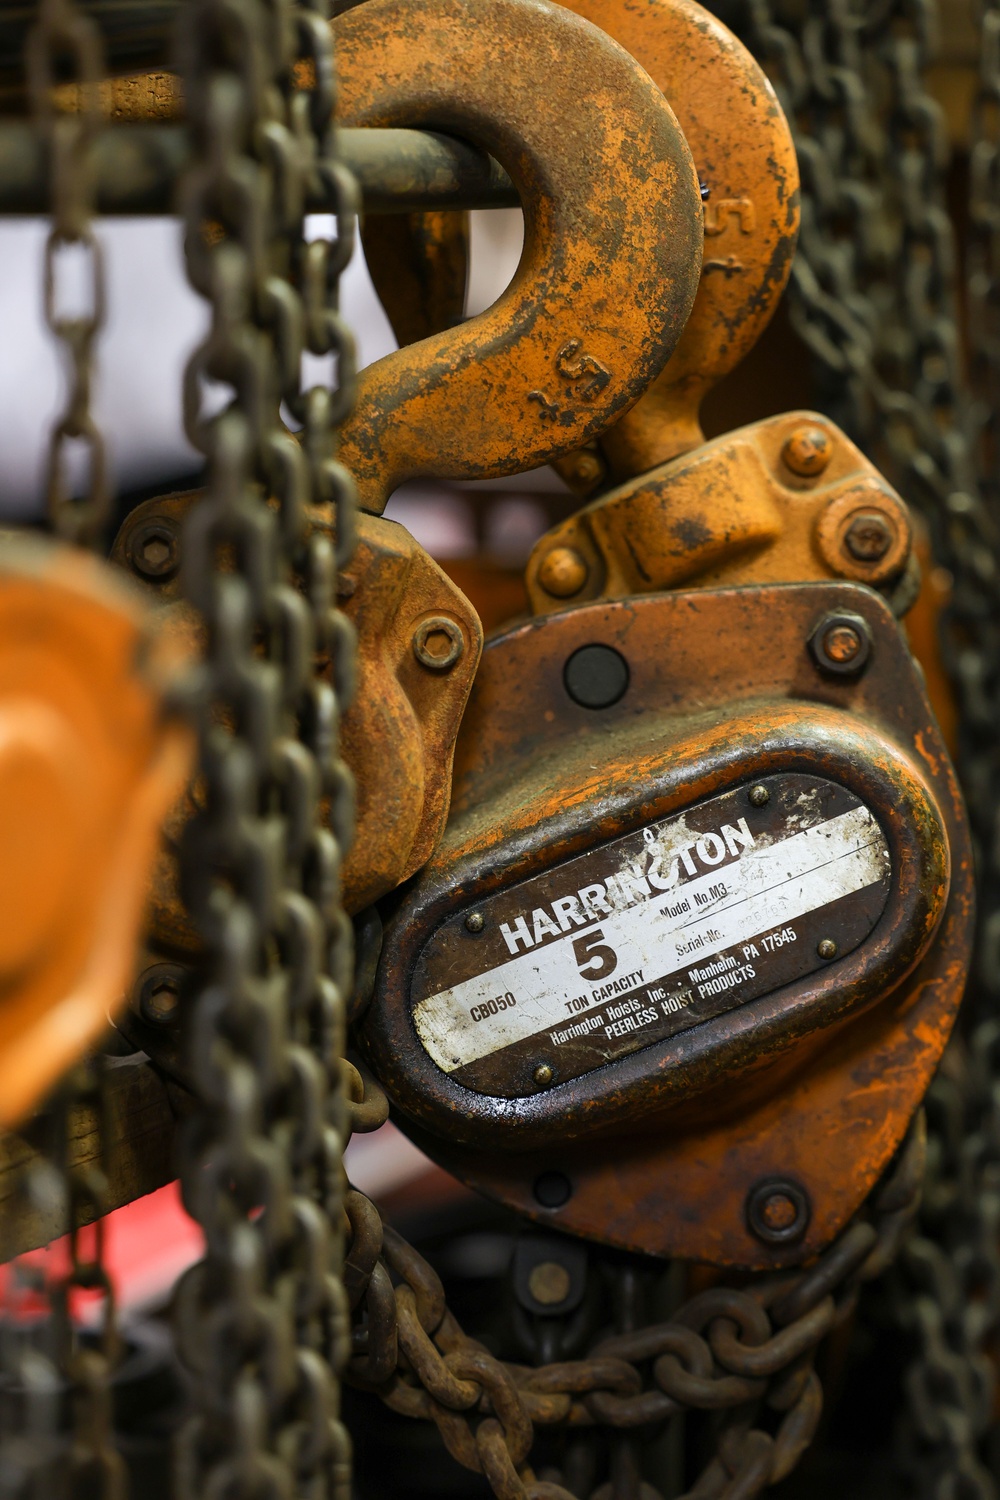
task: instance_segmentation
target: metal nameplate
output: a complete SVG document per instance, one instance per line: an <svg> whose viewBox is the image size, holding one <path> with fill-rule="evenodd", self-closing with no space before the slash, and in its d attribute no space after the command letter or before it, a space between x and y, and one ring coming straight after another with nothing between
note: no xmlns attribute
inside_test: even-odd
<svg viewBox="0 0 1000 1500"><path fill-rule="evenodd" d="M869 935L884 910L890 887L890 853L882 831L870 810L843 786L801 773L754 782L769 793L764 806L755 806L745 786L622 837L495 895L448 920L429 940L416 966L412 994L414 1023L421 1042L438 1067L469 1088L502 1097L521 1097L566 1081L798 980L855 948Z"/></svg>

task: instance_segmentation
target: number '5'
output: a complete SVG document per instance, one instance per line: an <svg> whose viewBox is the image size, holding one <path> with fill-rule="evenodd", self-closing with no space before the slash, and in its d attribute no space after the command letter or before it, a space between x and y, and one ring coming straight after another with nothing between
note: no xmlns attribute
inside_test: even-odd
<svg viewBox="0 0 1000 1500"><path fill-rule="evenodd" d="M600 928L574 941L573 950L582 977L592 980L607 978L617 968L617 957L614 951L603 942L604 934Z"/></svg>

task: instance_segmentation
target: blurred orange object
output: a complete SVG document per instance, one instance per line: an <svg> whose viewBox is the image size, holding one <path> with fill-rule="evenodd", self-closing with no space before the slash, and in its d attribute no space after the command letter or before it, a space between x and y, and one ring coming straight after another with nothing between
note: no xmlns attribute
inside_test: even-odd
<svg viewBox="0 0 1000 1500"><path fill-rule="evenodd" d="M191 762L191 734L164 715L163 694L182 664L178 646L152 628L153 615L110 567L73 549L7 536L0 543L0 1092L0 1124L10 1126L25 1116L107 1024L108 1012L124 995L138 939L160 822L185 785Z"/></svg>

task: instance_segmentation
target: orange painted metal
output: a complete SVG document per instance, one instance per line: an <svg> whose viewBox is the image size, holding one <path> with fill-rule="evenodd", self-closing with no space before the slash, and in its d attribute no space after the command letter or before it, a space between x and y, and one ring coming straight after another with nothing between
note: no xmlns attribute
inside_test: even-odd
<svg viewBox="0 0 1000 1500"><path fill-rule="evenodd" d="M608 492L546 534L534 547L525 574L533 612L547 614L571 603L659 591L667 588L801 581L840 578L866 583L892 594L904 579L911 556L912 528L906 506L863 454L825 416L795 411L736 430ZM824 461L804 474L789 465L806 434L814 444L825 439ZM858 519L884 528L884 551L870 545L851 550Z"/></svg>
<svg viewBox="0 0 1000 1500"><path fill-rule="evenodd" d="M603 28L634 56L669 99L690 147L704 190L704 249L699 290L688 323L670 361L640 401L600 437L599 445L613 478L625 479L664 462L704 442L698 414L703 397L751 349L772 316L789 277L799 225L799 173L789 127L770 83L754 58L725 26L694 0L569 0L571 9Z"/></svg>
<svg viewBox="0 0 1000 1500"><path fill-rule="evenodd" d="M345 903L352 912L394 889L424 864L439 841L448 813L455 742L482 651L483 631L476 613L466 597L402 526L382 518L360 515L358 548L345 574L353 590L342 606L358 632L357 689L342 722L342 753L355 778L357 790L357 831L343 868ZM457 648L457 658L443 665ZM449 642L448 622L455 632Z"/></svg>
<svg viewBox="0 0 1000 1500"><path fill-rule="evenodd" d="M627 53L592 24L545 0L431 0L401 7L397 0L370 0L333 20L338 55L339 119L352 126L423 126L459 134L488 149L505 166L521 195L526 221L525 248L513 283L491 308L465 323L388 356L360 373L357 406L341 428L340 457L356 477L363 507L379 513L395 486L413 476L480 478L526 471L589 439L632 405L662 368L676 344L694 302L701 259L702 213L694 162L672 111L657 87Z"/></svg>
<svg viewBox="0 0 1000 1500"><path fill-rule="evenodd" d="M890 609L872 590L845 582L675 592L583 606L518 625L488 643L459 738L451 816L442 842L388 922L377 994L360 1030L361 1043L411 1133L429 1154L480 1191L557 1228L648 1253L762 1268L798 1262L825 1246L857 1210L900 1142L940 1059L964 988L972 934L972 861L958 788L920 678ZM410 977L427 938L445 919L597 845L734 787L795 771L818 775L853 791L875 814L892 849L893 895L871 937L821 971L576 1078L517 1097L496 1098L457 1083L424 1053L411 1016ZM747 1227L747 1194L770 1176L799 1182L813 1206L807 1230L794 1245L764 1245ZM630 678L621 699L598 711L575 703L565 685L564 666L580 646L608 645L626 659ZM846 614L860 617L871 640L871 660L855 676L829 673L808 646L819 619ZM540 1176L554 1171L570 1185L564 1206L544 1208L533 1190Z"/></svg>
<svg viewBox="0 0 1000 1500"><path fill-rule="evenodd" d="M113 569L68 548L7 537L0 551L0 978L0 1125L13 1126L29 1112L107 1025L110 1011L123 1002L137 948L160 823L187 779L194 750L188 730L164 716L164 693L174 681L184 656L170 636L155 628L144 602Z"/></svg>
<svg viewBox="0 0 1000 1500"><path fill-rule="evenodd" d="M353 700L344 710L341 724L342 750L356 786L356 832L341 872L345 906L354 913L405 881L426 860L441 834L448 812L454 744L481 653L483 634L477 614L465 596L401 525L382 518L360 514L356 553L338 581L342 607L358 636L357 684ZM187 632L197 647L199 627L189 607L180 600L178 575L183 522L197 491L149 500L130 513L115 542L111 557L144 582L169 607L175 630ZM154 884L151 925L152 941L168 953L197 951L199 944L177 889L176 842L192 810L190 789L167 818Z"/></svg>

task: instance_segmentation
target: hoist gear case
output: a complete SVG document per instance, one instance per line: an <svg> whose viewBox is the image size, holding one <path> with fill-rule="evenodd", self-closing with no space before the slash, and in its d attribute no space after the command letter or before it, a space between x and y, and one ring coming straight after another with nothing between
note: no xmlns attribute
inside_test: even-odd
<svg viewBox="0 0 1000 1500"><path fill-rule="evenodd" d="M874 591L852 584L806 584L691 592L597 603L517 626L488 644L458 742L452 811L444 839L426 869L391 904L377 989L358 1039L407 1126L429 1153L479 1189L568 1230L647 1252L762 1266L797 1260L826 1244L861 1203L898 1145L936 1067L961 995L971 933L971 860L958 790L917 669L890 609ZM801 1232L781 1243L763 1245L747 1224L747 1193L774 1176L794 1185L808 1205ZM831 670L815 643L818 625L852 616L871 650L855 673ZM597 646L623 663L620 697L594 708L570 663L581 648ZM565 1185L565 1202L545 1207L536 1185L554 1172Z"/></svg>

